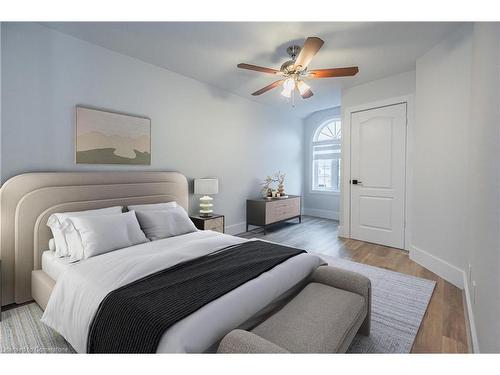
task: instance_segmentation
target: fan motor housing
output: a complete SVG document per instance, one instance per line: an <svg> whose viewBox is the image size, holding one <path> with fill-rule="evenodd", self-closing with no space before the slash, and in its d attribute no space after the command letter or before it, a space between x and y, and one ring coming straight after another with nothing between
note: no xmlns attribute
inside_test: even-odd
<svg viewBox="0 0 500 375"><path fill-rule="evenodd" d="M296 45L291 45L286 50L291 59L282 64L280 70L284 73L291 73L295 70L294 67L295 62L296 58L300 52L301 51L301 47Z"/></svg>
<svg viewBox="0 0 500 375"><path fill-rule="evenodd" d="M301 47L297 45L291 45L293 46L289 46L286 51L287 51L288 55L293 59L291 60L295 60L296 56L300 53L301 49Z"/></svg>
<svg viewBox="0 0 500 375"><path fill-rule="evenodd" d="M293 72L294 68L295 61L293 60L289 60L282 64L280 70L285 73L288 73Z"/></svg>

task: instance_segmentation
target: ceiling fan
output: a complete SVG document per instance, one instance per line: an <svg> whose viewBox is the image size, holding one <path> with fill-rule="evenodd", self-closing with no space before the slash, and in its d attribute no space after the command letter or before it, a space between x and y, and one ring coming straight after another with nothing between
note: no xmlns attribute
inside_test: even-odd
<svg viewBox="0 0 500 375"><path fill-rule="evenodd" d="M325 78L336 77L353 76L359 72L358 66L327 69L321 69L308 71L307 68L312 59L324 44L323 40L317 37L308 37L303 47L294 45L287 48L287 52L291 59L282 64L280 70L272 69L244 63L237 64L238 68L246 69L264 73L282 76L282 78L251 94L257 96L266 92L279 86L284 86L281 93L284 97L291 98L293 92L297 89L304 100L314 95L309 85L304 82L304 78Z"/></svg>

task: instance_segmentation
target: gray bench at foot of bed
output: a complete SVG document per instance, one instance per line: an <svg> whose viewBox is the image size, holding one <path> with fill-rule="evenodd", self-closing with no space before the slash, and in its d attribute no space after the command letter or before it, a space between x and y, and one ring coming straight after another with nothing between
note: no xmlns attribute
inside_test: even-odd
<svg viewBox="0 0 500 375"><path fill-rule="evenodd" d="M321 266L312 273L310 283L296 296L280 310L256 327L250 332L238 329L232 331L223 338L218 349L218 353L345 353L357 332L368 337L370 330L371 304L371 287L370 280L364 276L350 271L328 266Z"/></svg>

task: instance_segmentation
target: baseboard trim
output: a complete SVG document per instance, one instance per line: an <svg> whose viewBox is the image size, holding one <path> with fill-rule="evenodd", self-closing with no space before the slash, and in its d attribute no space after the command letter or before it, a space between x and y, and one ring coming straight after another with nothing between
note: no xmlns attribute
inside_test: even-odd
<svg viewBox="0 0 500 375"><path fill-rule="evenodd" d="M478 340L474 317L472 306L472 300L468 280L467 273L464 271L462 271L463 276L464 290L468 321L470 336L471 340L472 348L471 347L473 353L480 353L479 345Z"/></svg>
<svg viewBox="0 0 500 375"><path fill-rule="evenodd" d="M226 226L225 231L226 234L235 235L243 233L246 231L246 222L241 222L239 223L238 223Z"/></svg>
<svg viewBox="0 0 500 375"><path fill-rule="evenodd" d="M412 245L410 246L409 255L410 259L414 261L459 288L464 290L464 283L463 270L423 250Z"/></svg>
<svg viewBox="0 0 500 375"><path fill-rule="evenodd" d="M338 236L344 238L348 238L348 236L344 231L344 226L340 225L338 227Z"/></svg>
<svg viewBox="0 0 500 375"><path fill-rule="evenodd" d="M317 217L328 219L339 220L339 212L335 211L320 209L304 208L303 211L303 215Z"/></svg>
<svg viewBox="0 0 500 375"><path fill-rule="evenodd" d="M467 314L468 326L469 329L473 353L479 353L479 346L473 311L472 306L473 303L468 281L467 273L463 270L413 245L410 248L409 258L412 260L464 291Z"/></svg>

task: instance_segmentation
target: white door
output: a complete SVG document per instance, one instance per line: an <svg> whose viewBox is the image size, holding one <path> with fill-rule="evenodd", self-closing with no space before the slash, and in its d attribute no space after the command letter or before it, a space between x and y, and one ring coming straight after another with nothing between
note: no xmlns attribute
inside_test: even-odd
<svg viewBox="0 0 500 375"><path fill-rule="evenodd" d="M406 103L402 103L353 113L351 115L351 223L351 237L356 239L397 248L404 249L405 193L406 126L407 122Z"/></svg>

